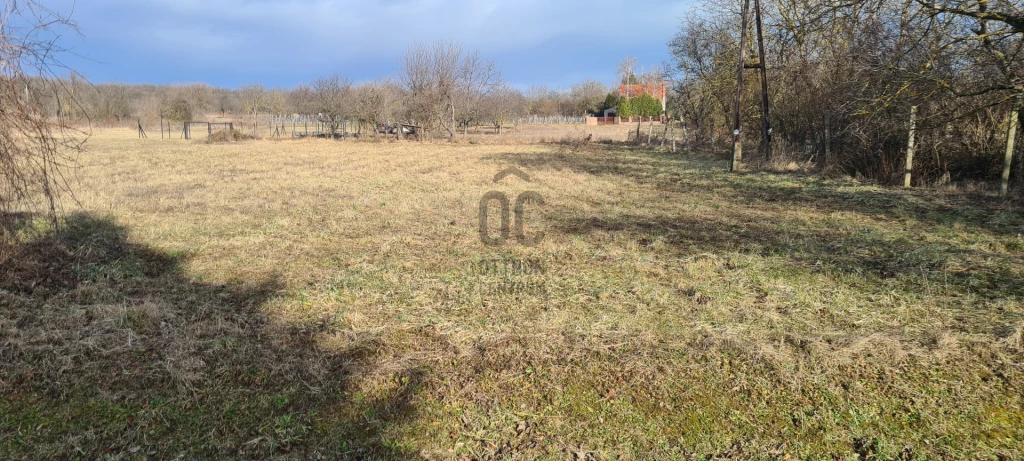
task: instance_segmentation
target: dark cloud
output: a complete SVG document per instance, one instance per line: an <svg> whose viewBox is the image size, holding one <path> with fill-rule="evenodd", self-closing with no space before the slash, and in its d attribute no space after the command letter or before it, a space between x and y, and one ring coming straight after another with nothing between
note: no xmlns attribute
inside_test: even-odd
<svg viewBox="0 0 1024 461"><path fill-rule="evenodd" d="M270 85L288 86L337 71L359 81L396 72L401 55L412 43L452 39L499 62L509 80L517 85L542 84L563 85L587 77L611 81L616 63L627 53L643 62L656 65L667 57L665 44L675 30L688 2L670 1L625 2L601 0L556 2L533 0L362 0L91 0L74 3L74 15L86 39L71 44L84 59L75 59L70 63L95 81L117 80L139 82L205 81L227 87L257 80ZM72 0L57 0L54 5L57 10L70 11Z"/></svg>

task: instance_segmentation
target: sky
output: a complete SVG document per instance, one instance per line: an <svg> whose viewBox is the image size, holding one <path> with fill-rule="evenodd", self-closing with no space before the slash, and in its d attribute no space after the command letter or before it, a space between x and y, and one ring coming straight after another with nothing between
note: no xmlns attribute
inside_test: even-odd
<svg viewBox="0 0 1024 461"><path fill-rule="evenodd" d="M256 82L273 87L289 87L336 73L358 82L398 73L403 54L411 45L442 40L454 41L498 63L506 81L522 89L537 84L563 88L587 78L612 84L617 64L627 55L637 59L639 65L659 65L668 61L667 43L688 11L688 1L646 0L473 0L42 0L47 7L70 16L79 27L82 37L64 36L63 45L72 51L61 60L94 83L115 82L158 84L200 82L230 88Z"/></svg>

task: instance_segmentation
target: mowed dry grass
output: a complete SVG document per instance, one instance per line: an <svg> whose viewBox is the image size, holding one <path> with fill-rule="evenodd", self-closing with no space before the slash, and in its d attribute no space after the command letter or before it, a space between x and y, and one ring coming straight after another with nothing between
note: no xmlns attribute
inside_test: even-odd
<svg viewBox="0 0 1024 461"><path fill-rule="evenodd" d="M982 197L903 191L813 177L763 174L727 175L724 162L605 144L574 153L554 145L337 142L322 140L258 141L211 145L184 141L137 140L129 130L98 131L81 161L77 196L81 210L70 217L66 235L25 246L23 261L7 261L1 292L0 456L13 457L388 459L660 459L708 457L736 459L992 459L1024 453L1022 371L1024 220L1019 207ZM545 198L544 207L530 208L528 228L547 233L539 246L484 246L477 233L479 201L491 189L514 197L530 189ZM492 176L510 165L527 171L532 182L510 178L496 185ZM24 262L34 254L56 259L51 265ZM517 261L529 261L541 270L518 270Z"/></svg>

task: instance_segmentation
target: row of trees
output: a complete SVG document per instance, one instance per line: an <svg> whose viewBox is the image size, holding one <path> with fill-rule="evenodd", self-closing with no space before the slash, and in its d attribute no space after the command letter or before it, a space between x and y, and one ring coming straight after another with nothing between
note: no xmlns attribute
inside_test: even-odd
<svg viewBox="0 0 1024 461"><path fill-rule="evenodd" d="M626 115L657 115L661 113L661 103L649 97L620 98L616 89L594 80L585 80L564 90L535 86L523 92L504 82L496 64L454 43L437 42L413 46L403 58L401 71L397 76L356 84L342 75L333 75L288 89L266 87L260 84L250 84L233 89L217 88L205 84L135 85L116 83L92 84L77 74L59 79L62 94L45 91L45 82L38 79L36 92L47 112L76 120L90 119L95 122L163 118L175 121L200 120L210 113L232 116L270 114L301 114L318 115L330 125L337 126L343 120L357 120L372 124L406 122L428 125L452 137L471 126L490 125L499 130L527 115L542 116L600 114L607 109L621 106Z"/></svg>
<svg viewBox="0 0 1024 461"><path fill-rule="evenodd" d="M820 160L830 151L830 162L845 171L895 183L903 178L911 108L918 108L914 181L932 181L944 179L989 179L1002 174L1009 115L1024 91L1024 7L1019 0L763 0L772 125L776 147ZM739 52L739 1L728 11L708 1L704 13L685 19L679 32L670 42L675 97L671 110L684 117L707 143L729 138L736 95L736 75ZM757 80L752 72L742 108L744 126L761 125ZM744 134L759 135L758 130L747 130ZM758 56L750 49L747 56Z"/></svg>

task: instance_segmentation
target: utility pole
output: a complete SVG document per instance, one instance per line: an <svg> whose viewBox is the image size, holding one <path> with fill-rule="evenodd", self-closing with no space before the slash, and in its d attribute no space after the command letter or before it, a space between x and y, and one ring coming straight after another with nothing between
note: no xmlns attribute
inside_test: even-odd
<svg viewBox="0 0 1024 461"><path fill-rule="evenodd" d="M743 74L745 69L760 69L761 85L762 141L761 148L768 159L771 155L771 130L769 116L769 106L766 61L763 36L763 24L761 12L760 0L754 0L756 33L758 42L758 61L754 63L746 63L746 42L750 11L750 0L744 0L741 19L741 30L739 44L739 60L737 76L737 94L734 118L732 172L740 169L742 161L742 132L741 117L743 86Z"/></svg>
<svg viewBox="0 0 1024 461"><path fill-rule="evenodd" d="M741 166L742 158L741 119L742 98L743 84L743 76L746 58L746 31L748 27L748 20L750 0L744 0L741 17L741 31L739 41L739 58L737 78L737 94L734 117L733 146L733 155L730 169L734 172L739 170Z"/></svg>
<svg viewBox="0 0 1024 461"><path fill-rule="evenodd" d="M771 160L771 129L769 117L769 103L766 62L766 56L764 47L763 28L760 0L755 0L756 31L757 35L759 56L758 67L759 65L762 94L761 102L762 116L762 147L765 153L767 159Z"/></svg>

